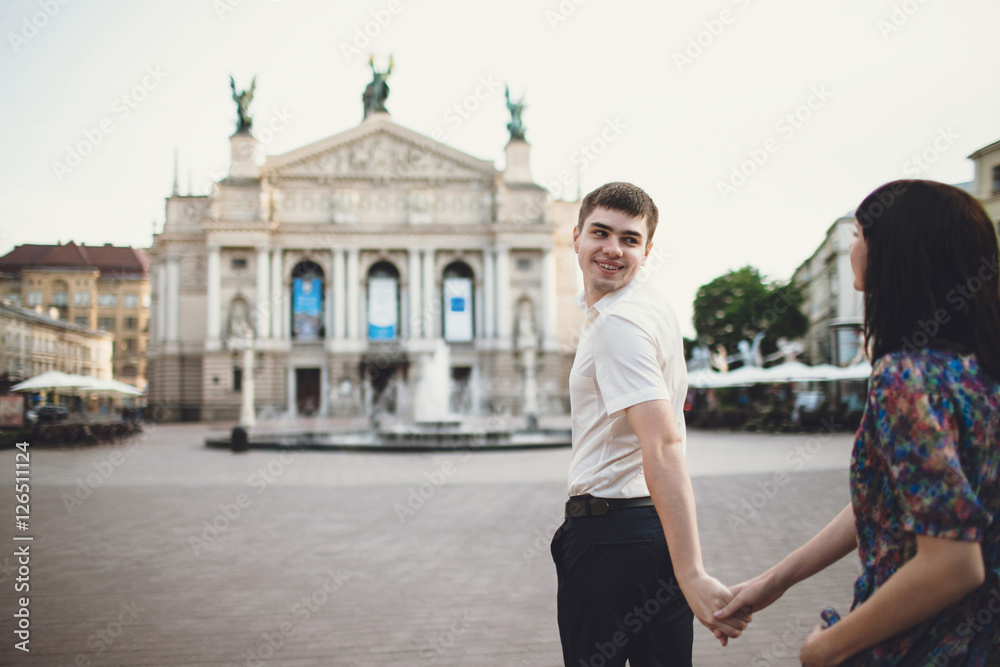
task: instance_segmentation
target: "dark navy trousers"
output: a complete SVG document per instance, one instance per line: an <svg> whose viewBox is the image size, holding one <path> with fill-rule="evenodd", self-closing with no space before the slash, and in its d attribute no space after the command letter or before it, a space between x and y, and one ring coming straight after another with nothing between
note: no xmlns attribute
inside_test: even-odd
<svg viewBox="0 0 1000 667"><path fill-rule="evenodd" d="M631 667L690 667L693 637L693 615L676 582L660 520L651 506L612 511L602 516L568 517L552 539L551 550L558 576L558 622L565 667L624 667L627 659Z"/></svg>

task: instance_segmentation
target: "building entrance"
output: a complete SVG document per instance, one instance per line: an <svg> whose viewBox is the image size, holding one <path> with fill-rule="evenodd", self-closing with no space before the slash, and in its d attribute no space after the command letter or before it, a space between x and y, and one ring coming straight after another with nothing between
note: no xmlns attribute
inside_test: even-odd
<svg viewBox="0 0 1000 667"><path fill-rule="evenodd" d="M295 369L296 377L296 400L297 414L305 416L314 416L319 412L321 399L321 377L319 368L299 368Z"/></svg>

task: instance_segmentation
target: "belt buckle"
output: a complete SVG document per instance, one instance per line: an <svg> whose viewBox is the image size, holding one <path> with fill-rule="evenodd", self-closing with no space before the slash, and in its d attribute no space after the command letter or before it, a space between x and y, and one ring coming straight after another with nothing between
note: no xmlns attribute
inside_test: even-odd
<svg viewBox="0 0 1000 667"><path fill-rule="evenodd" d="M591 516L602 516L607 514L609 510L609 504L604 498L592 498L589 502Z"/></svg>

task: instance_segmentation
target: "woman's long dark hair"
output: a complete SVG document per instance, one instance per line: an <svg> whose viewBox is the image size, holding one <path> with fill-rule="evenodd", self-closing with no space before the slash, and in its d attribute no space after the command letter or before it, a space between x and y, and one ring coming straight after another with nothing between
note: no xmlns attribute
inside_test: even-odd
<svg viewBox="0 0 1000 667"><path fill-rule="evenodd" d="M883 185L870 194L861 204L856 212L868 249L864 293L864 334L873 363L884 354L921 348L945 348L975 353L981 366L993 379L1000 380L1000 254L996 231L981 204L966 192L953 186L926 180L902 180Z"/></svg>

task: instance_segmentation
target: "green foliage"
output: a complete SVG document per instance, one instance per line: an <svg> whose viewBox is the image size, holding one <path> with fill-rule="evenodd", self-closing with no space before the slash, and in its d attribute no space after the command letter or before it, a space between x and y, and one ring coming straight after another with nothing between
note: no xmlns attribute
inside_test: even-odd
<svg viewBox="0 0 1000 667"><path fill-rule="evenodd" d="M758 332L763 332L762 352L766 354L775 350L777 338L796 339L805 334L808 328L808 321L800 309L804 297L797 285L776 283L765 284L756 268L747 266L726 274L699 288L693 306L693 322L700 340L715 350L718 345L723 345L730 354L736 352L739 340L752 341Z"/></svg>

